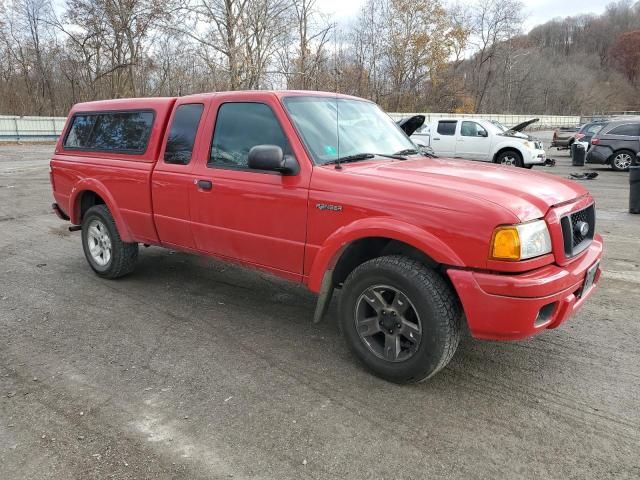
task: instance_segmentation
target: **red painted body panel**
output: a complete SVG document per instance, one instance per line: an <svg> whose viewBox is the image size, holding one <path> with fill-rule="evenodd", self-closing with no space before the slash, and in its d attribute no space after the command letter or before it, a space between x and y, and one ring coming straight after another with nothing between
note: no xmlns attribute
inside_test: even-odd
<svg viewBox="0 0 640 480"><path fill-rule="evenodd" d="M155 244L213 256L259 268L291 280L304 282L312 292L319 292L325 271L332 269L350 242L369 237L383 237L409 244L444 266L463 304L472 333L479 338L518 339L558 325L585 301L574 296L589 266L603 254L600 237L575 259L565 259L559 218L594 201L581 185L548 175L511 168L457 160L420 158L404 161L374 160L342 165L342 169L314 165L281 103L283 95L328 95L323 93L250 91L195 95L181 98L115 100L75 105L68 118L77 112L107 110L150 109L156 113L147 151L139 155L112 154L64 150L63 144L66 133L61 136L51 163L53 192L59 207L75 225L80 223L80 200L83 193L91 190L102 197L115 218L119 232L125 241ZM295 176L207 167L218 108L222 103L234 101L265 103L271 108L289 141L301 171ZM489 260L489 244L495 227L539 218L546 218L555 252L519 263ZM189 165L166 164L163 159L169 128L177 105L202 102L204 109ZM549 302L558 302L551 320L543 325L532 325L541 307ZM205 191L196 186L199 180L211 180L213 189ZM318 204L340 206L339 210L317 208Z"/></svg>
<svg viewBox="0 0 640 480"><path fill-rule="evenodd" d="M515 340L529 337L546 329L555 328L565 321L570 315L582 306L584 302L594 291L600 278L600 271L596 276L593 285L586 294L579 298L578 293L581 289L587 269L602 257L602 239L598 234L589 248L567 268L551 265L525 274L515 275L502 275L452 269L448 270L448 274L457 291L463 305L469 329L474 337L483 339L506 340ZM556 304L548 320L540 324L535 324L540 309L551 302Z"/></svg>

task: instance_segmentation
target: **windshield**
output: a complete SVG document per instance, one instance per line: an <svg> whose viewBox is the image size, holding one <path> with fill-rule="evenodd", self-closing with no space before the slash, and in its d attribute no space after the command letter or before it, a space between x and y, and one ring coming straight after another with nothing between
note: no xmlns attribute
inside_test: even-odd
<svg viewBox="0 0 640 480"><path fill-rule="evenodd" d="M499 122L495 120L491 120L490 122L502 132L508 131L506 130L508 129Z"/></svg>
<svg viewBox="0 0 640 480"><path fill-rule="evenodd" d="M365 101L341 98L293 96L284 98L284 105L315 163L321 165L343 157L365 153L377 153L389 155L402 151L416 148L394 121L375 104Z"/></svg>

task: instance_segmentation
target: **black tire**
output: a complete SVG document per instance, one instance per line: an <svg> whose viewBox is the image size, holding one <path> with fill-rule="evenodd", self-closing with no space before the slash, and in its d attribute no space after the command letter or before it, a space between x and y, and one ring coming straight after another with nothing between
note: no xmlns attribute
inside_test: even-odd
<svg viewBox="0 0 640 480"><path fill-rule="evenodd" d="M521 154L516 150L505 150L499 154L496 158L496 163L498 164L509 165L518 167L522 167L524 166ZM512 163L507 163L507 159L511 158Z"/></svg>
<svg viewBox="0 0 640 480"><path fill-rule="evenodd" d="M113 279L127 275L134 270L138 255L138 243L125 243L121 239L114 220L108 208L104 205L97 205L90 208L85 214L82 223L82 243L85 256L89 264L96 274L104 278ZM97 231L101 233L104 242L109 242L110 248L109 258L102 254L95 257L91 252L90 242L95 243L95 235L89 232L90 228L97 226L102 225ZM99 251L104 252L104 248ZM101 265L101 261L106 262Z"/></svg>
<svg viewBox="0 0 640 480"><path fill-rule="evenodd" d="M624 171L628 171L630 166L634 159L635 155L632 151L628 150L619 150L614 153L610 158L610 165L613 170L621 172ZM627 158L629 163L625 167L620 165L619 158Z"/></svg>
<svg viewBox="0 0 640 480"><path fill-rule="evenodd" d="M524 168L531 169L533 168L533 164L528 164L524 165Z"/></svg>
<svg viewBox="0 0 640 480"><path fill-rule="evenodd" d="M403 256L396 255L375 258L360 265L349 275L344 284L339 306L339 325L348 345L357 358L373 373L386 380L396 383L414 383L423 381L434 375L449 363L459 345L462 317L462 310L458 298L441 276L418 261ZM366 292L370 292L372 288L388 288L401 291L408 300L406 310L401 316L403 327L396 330L395 335L400 338L399 345L411 345L393 360L387 359L386 343L389 331L383 331L382 320L376 320L370 324L382 330L363 339L356 326L362 302L366 302L365 308L370 308L370 302L363 299ZM405 318L412 307L415 311L412 322L420 327L419 342L410 342L408 337L401 333L404 329ZM383 356L375 352L371 345L379 347L382 342ZM409 356L401 361L401 355ZM378 313L377 319L383 319Z"/></svg>

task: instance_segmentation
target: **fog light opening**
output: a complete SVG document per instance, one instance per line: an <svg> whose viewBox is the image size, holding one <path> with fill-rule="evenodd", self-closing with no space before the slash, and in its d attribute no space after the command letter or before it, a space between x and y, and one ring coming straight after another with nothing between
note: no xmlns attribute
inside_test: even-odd
<svg viewBox="0 0 640 480"><path fill-rule="evenodd" d="M536 319L534 323L534 327L538 328L550 322L552 319L553 314L556 308L557 302L553 302L546 305L541 308Z"/></svg>

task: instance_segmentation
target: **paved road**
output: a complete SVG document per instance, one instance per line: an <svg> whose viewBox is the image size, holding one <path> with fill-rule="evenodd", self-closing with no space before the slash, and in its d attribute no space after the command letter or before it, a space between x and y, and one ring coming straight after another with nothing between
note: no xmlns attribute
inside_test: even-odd
<svg viewBox="0 0 640 480"><path fill-rule="evenodd" d="M640 478L640 261L639 256L640 218L626 214L627 177L602 167L599 179L588 183L599 204L598 227L607 242L602 289L570 323L528 341L505 343L464 340L452 363L429 383L398 387L371 376L355 363L338 334L332 309L327 323L312 325L314 298L302 289L266 276L198 257L151 248L142 251L137 271L119 282L100 280L85 265L78 233L71 234L49 211L51 200L46 163L52 148L44 146L0 147L0 479L51 479L158 478L191 479L244 478L264 479L575 478ZM561 164L546 171L565 176L569 170L567 157L550 152Z"/></svg>

